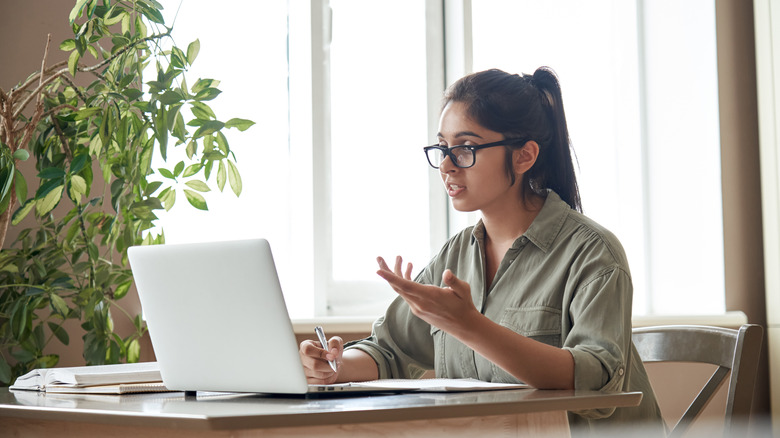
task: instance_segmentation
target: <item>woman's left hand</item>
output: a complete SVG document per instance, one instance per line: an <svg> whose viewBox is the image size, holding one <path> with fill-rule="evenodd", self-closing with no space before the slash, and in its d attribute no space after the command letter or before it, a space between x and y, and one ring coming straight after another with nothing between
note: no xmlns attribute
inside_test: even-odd
<svg viewBox="0 0 780 438"><path fill-rule="evenodd" d="M398 255L393 271L382 258L378 256L379 269L376 273L387 281L391 286L408 304L413 314L430 324L457 336L458 328L467 327L469 319L481 315L474 305L468 283L459 279L448 269L443 273L443 281L448 286L443 288L435 286L419 284L411 279L412 264L407 264L406 270L402 272L403 259Z"/></svg>

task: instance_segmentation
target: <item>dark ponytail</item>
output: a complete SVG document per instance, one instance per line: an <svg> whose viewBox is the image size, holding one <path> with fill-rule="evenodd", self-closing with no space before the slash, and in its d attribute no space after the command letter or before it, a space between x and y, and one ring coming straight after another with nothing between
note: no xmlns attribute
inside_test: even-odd
<svg viewBox="0 0 780 438"><path fill-rule="evenodd" d="M572 153L559 82L553 70L547 67L540 67L531 75L514 75L495 69L475 73L462 78L448 88L444 96L444 105L453 101L465 103L468 108L469 116L486 128L502 134L507 138L527 137L537 142L540 148L536 163L523 176L523 197L530 191L545 196L547 188L554 191L575 210L582 211L581 202L572 157ZM513 184L516 179L511 160L507 159L507 169ZM523 146L507 146L507 156L511 157L513 149Z"/></svg>

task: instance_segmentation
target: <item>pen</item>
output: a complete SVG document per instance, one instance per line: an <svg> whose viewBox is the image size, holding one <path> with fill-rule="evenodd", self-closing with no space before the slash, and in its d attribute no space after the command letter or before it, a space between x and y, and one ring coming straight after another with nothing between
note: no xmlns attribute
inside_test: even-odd
<svg viewBox="0 0 780 438"><path fill-rule="evenodd" d="M315 326L314 330L318 337L323 349L327 351L329 350L328 347L327 340L324 333L322 326ZM336 362L332 360L328 360L329 364L335 373L337 370Z"/></svg>

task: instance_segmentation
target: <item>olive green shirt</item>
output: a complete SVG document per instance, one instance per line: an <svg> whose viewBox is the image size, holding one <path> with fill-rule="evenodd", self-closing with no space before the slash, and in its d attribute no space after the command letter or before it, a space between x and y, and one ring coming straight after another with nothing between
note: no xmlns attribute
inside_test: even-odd
<svg viewBox="0 0 780 438"><path fill-rule="evenodd" d="M621 245L614 235L588 218L572 209L555 192L549 192L543 207L527 231L515 241L502 260L492 284L486 285L485 272L484 226L481 221L452 237L415 280L420 283L444 286L441 275L448 268L459 278L469 283L474 303L479 311L492 320L522 335L550 345L568 350L573 355L575 389L610 391L641 391L644 395L640 407L598 410L569 414L572 428L596 430L610 423L642 422L660 430L663 428L659 408L642 363L631 340L632 283L627 260ZM438 378L472 378L495 382L519 382L516 378L481 356L452 336L413 315L405 301L399 296L374 324L371 337L347 346L365 351L376 361L380 378L419 378L427 369L434 369ZM516 360L535 360L519 356Z"/></svg>

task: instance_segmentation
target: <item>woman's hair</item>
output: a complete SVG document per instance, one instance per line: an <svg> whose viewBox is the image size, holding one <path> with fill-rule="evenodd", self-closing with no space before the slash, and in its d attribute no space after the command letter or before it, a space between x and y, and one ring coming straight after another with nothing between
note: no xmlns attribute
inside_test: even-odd
<svg viewBox="0 0 780 438"><path fill-rule="evenodd" d="M466 104L469 116L483 127L502 134L507 138L526 138L538 142L539 152L536 163L523 175L523 197L527 200L528 190L544 196L547 189L552 189L575 210L582 211L581 202L573 164L570 142L558 78L550 67L540 67L531 75L510 74L497 69L488 70L471 74L460 79L446 90L442 108L452 101ZM513 149L522 148L523 144L507 147L507 170L513 185L516 179L511 158Z"/></svg>

